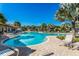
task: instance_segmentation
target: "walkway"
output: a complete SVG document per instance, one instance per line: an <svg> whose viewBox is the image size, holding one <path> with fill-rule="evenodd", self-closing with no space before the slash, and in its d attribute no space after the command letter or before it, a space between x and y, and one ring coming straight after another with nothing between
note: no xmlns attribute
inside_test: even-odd
<svg viewBox="0 0 79 59"><path fill-rule="evenodd" d="M79 56L79 51L77 50L72 50L67 48L69 47L62 46L58 46L63 42L54 36L50 36L46 38L48 38L48 40L47 41L39 45L34 46L30 46L30 48L37 50L31 54L29 55L32 56L39 56L46 55L51 53L55 53L50 56Z"/></svg>

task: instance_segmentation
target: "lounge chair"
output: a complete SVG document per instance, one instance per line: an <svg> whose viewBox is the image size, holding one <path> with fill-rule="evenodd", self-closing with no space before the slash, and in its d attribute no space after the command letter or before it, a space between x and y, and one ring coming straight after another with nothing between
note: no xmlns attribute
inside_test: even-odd
<svg viewBox="0 0 79 59"><path fill-rule="evenodd" d="M42 56L50 56L55 54L52 52L44 55Z"/></svg>
<svg viewBox="0 0 79 59"><path fill-rule="evenodd" d="M72 50L76 50L74 49L79 50L79 42L75 42L75 43L72 42L73 36L71 33L70 35L66 35L66 37L64 41L63 39L64 44L62 45L70 47Z"/></svg>
<svg viewBox="0 0 79 59"><path fill-rule="evenodd" d="M76 42L71 45L73 46L72 50L76 50L75 49L79 50L79 42Z"/></svg>
<svg viewBox="0 0 79 59"><path fill-rule="evenodd" d="M15 55L16 56L17 55L18 57L19 51L17 48L10 48L0 51L0 56L14 56Z"/></svg>
<svg viewBox="0 0 79 59"><path fill-rule="evenodd" d="M72 42L73 36L72 34L67 34L65 38L66 39L62 41L64 42L62 42L64 46L72 46Z"/></svg>

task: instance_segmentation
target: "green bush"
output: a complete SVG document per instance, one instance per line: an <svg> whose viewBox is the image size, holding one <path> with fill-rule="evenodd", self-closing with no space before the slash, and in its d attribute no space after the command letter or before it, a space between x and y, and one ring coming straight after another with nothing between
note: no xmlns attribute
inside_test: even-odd
<svg viewBox="0 0 79 59"><path fill-rule="evenodd" d="M63 40L65 39L65 36L57 36L58 39ZM75 38L74 37L73 42L79 42L79 38Z"/></svg>
<svg viewBox="0 0 79 59"><path fill-rule="evenodd" d="M79 38L75 38L74 37L73 42L79 42Z"/></svg>
<svg viewBox="0 0 79 59"><path fill-rule="evenodd" d="M58 39L63 40L65 39L65 36L57 36Z"/></svg>

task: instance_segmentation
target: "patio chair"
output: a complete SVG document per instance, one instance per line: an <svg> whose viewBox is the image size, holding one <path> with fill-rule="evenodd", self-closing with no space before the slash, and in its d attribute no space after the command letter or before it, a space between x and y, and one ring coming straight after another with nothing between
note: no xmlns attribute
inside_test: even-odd
<svg viewBox="0 0 79 59"><path fill-rule="evenodd" d="M16 48L10 48L0 51L0 56L18 56L19 52L20 51Z"/></svg>
<svg viewBox="0 0 79 59"><path fill-rule="evenodd" d="M55 54L52 52L44 55L42 56L50 56Z"/></svg>
<svg viewBox="0 0 79 59"><path fill-rule="evenodd" d="M72 46L72 42L73 36L72 34L67 34L65 38L65 41L64 39L62 43L64 43L62 45L70 47Z"/></svg>
<svg viewBox="0 0 79 59"><path fill-rule="evenodd" d="M79 42L76 42L71 45L73 46L72 50L76 50L74 49L79 50Z"/></svg>

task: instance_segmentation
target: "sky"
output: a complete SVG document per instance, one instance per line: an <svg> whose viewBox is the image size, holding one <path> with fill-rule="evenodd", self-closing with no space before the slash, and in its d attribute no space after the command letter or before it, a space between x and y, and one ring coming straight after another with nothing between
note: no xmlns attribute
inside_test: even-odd
<svg viewBox="0 0 79 59"><path fill-rule="evenodd" d="M4 13L3 14L8 21L8 23L12 24L13 23L15 22L13 21L18 21L23 25L39 25L43 23L49 24L60 25L61 23L61 22L56 20L55 16L56 12L59 8L59 4L57 3L1 3L0 6L0 13Z"/></svg>

